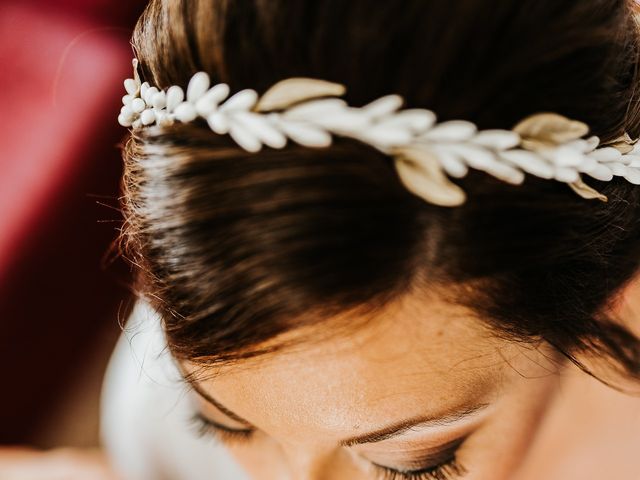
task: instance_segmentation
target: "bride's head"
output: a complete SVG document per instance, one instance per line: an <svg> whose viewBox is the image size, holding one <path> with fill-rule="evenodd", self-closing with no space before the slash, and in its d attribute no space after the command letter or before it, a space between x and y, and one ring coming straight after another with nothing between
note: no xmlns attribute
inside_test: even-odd
<svg viewBox="0 0 640 480"><path fill-rule="evenodd" d="M405 189L389 157L356 140L336 137L329 148L309 148L290 143L286 148L247 153L226 136L214 134L204 121L135 129L125 148L123 245L138 274L138 289L161 315L170 349L197 392L201 411L212 430L233 442L233 451L255 478L387 478L454 479L467 470L469 478L506 479L523 457L562 367L568 365L608 378L640 380L640 342L625 329L615 307L640 264L640 189L618 176L608 182L589 180L609 201L585 200L560 182L528 176L522 185L510 185L477 170L455 181L467 194L467 202L454 208L432 205ZM430 108L440 120L465 119L483 128L509 128L529 114L550 110L585 122L603 141L640 136L640 111L636 97L639 39L630 1L617 0L581 1L428 0L398 1L153 0L136 27L133 42L142 79L161 89L185 84L197 70L237 91L248 87L262 92L282 78L307 76L346 85L346 101L357 106L389 93L401 94L407 107Z"/></svg>

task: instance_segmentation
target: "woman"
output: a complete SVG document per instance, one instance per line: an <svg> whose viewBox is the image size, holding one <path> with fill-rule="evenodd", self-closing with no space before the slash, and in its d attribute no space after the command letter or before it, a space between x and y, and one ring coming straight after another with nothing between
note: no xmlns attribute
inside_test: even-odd
<svg viewBox="0 0 640 480"><path fill-rule="evenodd" d="M633 302L640 256L640 192L633 162L593 166L588 182L576 176L567 146L605 150L588 158L633 156L640 131L640 110L636 98L640 39L632 1L459 0L266 2L157 0L151 2L133 34L137 78L129 80L120 122L133 129L125 150L123 250L137 272L140 301L114 357L105 388L104 434L112 456L125 478L408 479L617 478L640 479L640 464L633 453L640 445L640 344ZM447 125L450 144L426 151L399 147L392 121L373 136L359 113L387 108L396 97L369 104L387 94L400 95L406 108L420 109L410 117L427 129L434 123L424 109L437 113L438 121L465 120ZM502 153L475 169L482 162L452 140L470 139L469 124L493 132L495 144L515 137L530 163ZM266 113L313 97L340 96L356 111L334 101L309 110L326 130L293 130ZM243 92L233 102L249 101L252 111L231 125L213 111L228 93L222 83L237 93L250 88L262 94L260 102ZM535 167L554 150L554 170L545 178ZM191 436L189 418L203 436L219 439L215 444ZM599 422L615 429L615 449ZM216 105L197 104L206 92ZM330 127L337 116L354 121Z"/></svg>

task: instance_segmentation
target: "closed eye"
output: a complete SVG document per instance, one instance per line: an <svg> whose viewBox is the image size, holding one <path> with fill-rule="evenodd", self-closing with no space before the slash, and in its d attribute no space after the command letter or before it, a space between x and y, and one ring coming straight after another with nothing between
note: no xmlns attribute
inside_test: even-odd
<svg viewBox="0 0 640 480"><path fill-rule="evenodd" d="M393 469L375 464L374 465L381 473L381 480L455 480L468 472L453 456L448 462L418 470L404 471Z"/></svg>
<svg viewBox="0 0 640 480"><path fill-rule="evenodd" d="M250 441L255 431L254 429L237 429L223 425L206 417L199 412L195 412L190 418L190 422L195 429L197 435L201 437L212 437L225 443L242 442Z"/></svg>
<svg viewBox="0 0 640 480"><path fill-rule="evenodd" d="M402 469L393 468L372 462L381 475L382 480L455 480L467 473L466 469L458 460L456 454L468 436L468 435L444 444L438 452L431 453L416 460L412 468Z"/></svg>
<svg viewBox="0 0 640 480"><path fill-rule="evenodd" d="M400 470L373 463L372 464L376 471L376 475L382 480L456 480L468 471L458 462L455 456L455 450L448 452L449 457L437 464L414 470ZM206 417L199 412L195 412L191 418L191 424L195 427L197 435L201 437L211 437L226 444L243 443L249 442L255 433L255 429L235 429L214 421ZM463 440L456 445L457 449Z"/></svg>

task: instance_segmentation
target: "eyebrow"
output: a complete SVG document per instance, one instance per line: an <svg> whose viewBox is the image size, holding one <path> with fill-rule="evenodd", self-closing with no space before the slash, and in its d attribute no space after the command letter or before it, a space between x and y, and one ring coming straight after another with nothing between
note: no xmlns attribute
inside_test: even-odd
<svg viewBox="0 0 640 480"><path fill-rule="evenodd" d="M437 426L447 426L478 414L487 409L491 405L488 403L472 403L461 407L457 407L443 414L435 415L424 415L404 420L378 430L343 440L339 444L344 447L348 447L360 444L374 443L383 441L400 435L415 428L423 428ZM187 379L192 389L201 397L233 420L248 427L254 428L252 424L232 411L227 408L201 389L194 381Z"/></svg>
<svg viewBox="0 0 640 480"><path fill-rule="evenodd" d="M235 413L227 408L219 402L205 392L201 390L197 383L189 378L184 378L189 384L192 389L201 397L236 422L241 423L248 427L254 428L252 424Z"/></svg>
<svg viewBox="0 0 640 480"><path fill-rule="evenodd" d="M378 430L344 440L339 445L347 447L359 444L374 443L383 441L400 435L413 429L440 426L448 426L467 418L478 415L482 411L486 410L491 404L487 403L475 403L453 409L446 413L437 415L424 415L404 420Z"/></svg>

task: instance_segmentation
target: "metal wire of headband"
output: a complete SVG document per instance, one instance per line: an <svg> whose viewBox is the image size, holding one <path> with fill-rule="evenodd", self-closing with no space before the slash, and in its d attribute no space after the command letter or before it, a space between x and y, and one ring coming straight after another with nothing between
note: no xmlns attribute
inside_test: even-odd
<svg viewBox="0 0 640 480"><path fill-rule="evenodd" d="M126 91L118 121L122 126L136 128L154 124L167 127L176 121L187 123L202 117L216 134L228 135L247 152L258 152L264 145L277 149L285 147L289 139L306 147L326 147L332 144L332 135L355 138L392 157L400 179L410 192L433 204L444 206L459 206L467 200L464 191L446 176L464 178L470 166L511 184L521 184L527 174L566 183L582 197L607 202L607 197L583 182L582 173L605 182L618 175L640 186L640 145L626 134L613 142L602 146L597 136L585 137L590 131L587 125L555 113L540 113L527 117L510 130L493 129L481 131L470 121L456 120L438 123L433 112L426 109L401 109L403 97L393 94L382 97L362 107L352 107L340 98L347 89L342 85L313 78L291 78L278 82L260 97L255 90L245 89L229 97L230 87L223 83L211 86L208 74L200 71L190 79L186 92L178 85L163 91L140 80L137 70L138 60L133 58L134 76L123 81Z"/></svg>

